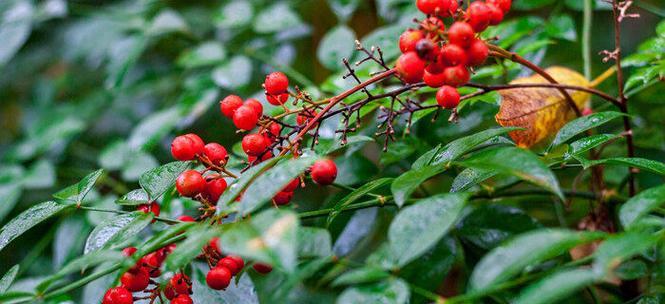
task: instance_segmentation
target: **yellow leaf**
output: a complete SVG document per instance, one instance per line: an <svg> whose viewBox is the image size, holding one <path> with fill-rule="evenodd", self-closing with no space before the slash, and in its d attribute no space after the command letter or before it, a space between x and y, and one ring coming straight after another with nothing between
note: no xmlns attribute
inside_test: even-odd
<svg viewBox="0 0 665 304"><path fill-rule="evenodd" d="M556 134L565 124L576 117L574 110L569 107L563 95L559 90L552 88L519 88L500 91L502 101L499 112L495 117L497 122L502 126L515 126L524 128L524 131L514 131L509 134L519 147L528 148L540 143ZM550 67L545 71L561 84L572 85L584 87L591 87L591 83L582 75L572 70L562 67ZM590 94L579 91L567 90L579 109L583 109L590 98ZM550 83L540 75L534 75L528 77L516 79L510 84L529 84Z"/></svg>

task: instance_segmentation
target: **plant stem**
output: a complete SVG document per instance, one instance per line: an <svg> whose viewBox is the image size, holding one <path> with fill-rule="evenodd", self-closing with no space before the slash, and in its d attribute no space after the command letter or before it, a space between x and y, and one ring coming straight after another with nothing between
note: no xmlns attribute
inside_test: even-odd
<svg viewBox="0 0 665 304"><path fill-rule="evenodd" d="M591 47L591 29L592 25L593 13L592 0L584 0L584 13L583 26L582 49L582 53L584 64L584 74L587 79L591 79L592 77Z"/></svg>
<svg viewBox="0 0 665 304"><path fill-rule="evenodd" d="M107 209L97 208L84 206L80 206L76 209L78 209L95 212L113 213L116 214L127 214L132 213L132 212L120 210ZM169 224L177 224L181 222L177 220L160 217L154 217L155 220L163 222Z"/></svg>

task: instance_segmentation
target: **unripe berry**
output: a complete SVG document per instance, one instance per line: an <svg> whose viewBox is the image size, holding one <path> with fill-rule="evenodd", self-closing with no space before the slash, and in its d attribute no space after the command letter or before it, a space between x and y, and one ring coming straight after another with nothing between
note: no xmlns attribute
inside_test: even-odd
<svg viewBox="0 0 665 304"><path fill-rule="evenodd" d="M155 202L151 202L150 204L142 204L138 206L137 210L146 213L153 213L153 214L156 218L161 213L159 204Z"/></svg>
<svg viewBox="0 0 665 304"><path fill-rule="evenodd" d="M271 272L272 270L272 266L270 266L270 265L258 262L257 262L252 265L254 270L261 274L266 274Z"/></svg>
<svg viewBox="0 0 665 304"><path fill-rule="evenodd" d="M185 294L181 294L171 300L170 304L193 304L193 301L189 295Z"/></svg>
<svg viewBox="0 0 665 304"><path fill-rule="evenodd" d="M193 197L200 193L202 193L205 189L206 184L204 179L200 172L193 170L188 170L181 173L176 180L176 188L181 196L189 197Z"/></svg>
<svg viewBox="0 0 665 304"><path fill-rule="evenodd" d="M290 202L293 197L294 193L292 192L285 192L281 191L283 192L278 192L273 198L274 203L279 206L286 205Z"/></svg>
<svg viewBox="0 0 665 304"><path fill-rule="evenodd" d="M266 92L270 95L277 95L287 92L289 83L287 76L281 72L274 72L268 75L267 75L265 80L264 85Z"/></svg>
<svg viewBox="0 0 665 304"><path fill-rule="evenodd" d="M250 134L243 137L242 142L242 147L244 152L248 155L258 156L265 152L269 145L264 136L259 134Z"/></svg>
<svg viewBox="0 0 665 304"><path fill-rule="evenodd" d="M467 83L470 79L470 74L468 70L462 65L451 67L447 67L443 72L445 79L445 83L450 86L457 87L461 86Z"/></svg>
<svg viewBox="0 0 665 304"><path fill-rule="evenodd" d="M413 52L411 51L416 51L416 45L419 41L425 37L423 33L417 30L409 29L400 35L399 42L399 47L402 53Z"/></svg>
<svg viewBox="0 0 665 304"><path fill-rule="evenodd" d="M512 0L486 0L487 4L491 4L496 6L500 8L503 12L505 14L510 10L512 2Z"/></svg>
<svg viewBox="0 0 665 304"><path fill-rule="evenodd" d="M170 280L170 282L177 294L188 294L190 293L191 283L189 277L184 274L180 273L176 273Z"/></svg>
<svg viewBox="0 0 665 304"><path fill-rule="evenodd" d="M194 222L196 221L193 217L186 215L181 215L176 219L182 222Z"/></svg>
<svg viewBox="0 0 665 304"><path fill-rule="evenodd" d="M208 272L206 276L206 282L209 287L215 290L222 290L229 286L231 280L232 274L230 270L225 267L221 267L217 266L219 267L215 267Z"/></svg>
<svg viewBox="0 0 665 304"><path fill-rule="evenodd" d="M243 105L236 110L233 116L233 121L235 126L239 129L246 130L250 130L254 128L258 122L260 116L258 112L256 111L255 107L248 105Z"/></svg>
<svg viewBox="0 0 665 304"><path fill-rule="evenodd" d="M150 278L148 272L144 269L140 268L133 271L127 271L121 276L120 281L123 287L132 292L136 292L141 291L147 288L149 284Z"/></svg>
<svg viewBox="0 0 665 304"><path fill-rule="evenodd" d="M430 73L426 70L423 77L423 80L427 86L434 88L437 88L445 84L445 75L442 73L434 74Z"/></svg>
<svg viewBox="0 0 665 304"><path fill-rule="evenodd" d="M322 159L324 160L319 160L315 162L311 168L311 176L314 181L315 182L320 185L329 185L333 183L336 178L337 174L337 169L336 165L332 160L328 159Z"/></svg>
<svg viewBox="0 0 665 304"><path fill-rule="evenodd" d="M299 178L295 178L280 191L287 192L292 192L296 190L300 185L300 180Z"/></svg>
<svg viewBox="0 0 665 304"><path fill-rule="evenodd" d="M241 270L243 268L245 264L244 265L244 261L240 256L234 255L228 255L226 258L232 259L238 266Z"/></svg>
<svg viewBox="0 0 665 304"><path fill-rule="evenodd" d="M232 118L235 112L239 107L243 105L243 99L238 96L234 95L230 95L226 97L221 101L220 102L220 109L223 115L229 118Z"/></svg>
<svg viewBox="0 0 665 304"><path fill-rule="evenodd" d="M133 304L133 297L130 291L122 287L114 287L116 288L111 288L107 290L103 297L102 304Z"/></svg>
<svg viewBox="0 0 665 304"><path fill-rule="evenodd" d="M217 267L222 267L226 268L230 271L232 275L236 275L237 273L241 271L242 268L237 264L235 260L228 257L227 257L220 259L216 266Z"/></svg>
<svg viewBox="0 0 665 304"><path fill-rule="evenodd" d="M454 87L448 86L442 86L437 92L436 97L437 103L442 107L448 109L452 109L458 106L460 99L460 95L458 91Z"/></svg>
<svg viewBox="0 0 665 304"><path fill-rule="evenodd" d="M220 197L227 187L227 182L222 178L217 178L206 181L206 187L205 192L207 197L213 205L217 205L216 204Z"/></svg>
<svg viewBox="0 0 665 304"><path fill-rule="evenodd" d="M247 100L246 100L244 104L244 105L251 106L258 115L259 117L262 115L263 111L263 106L260 101L256 100L258 99L251 98Z"/></svg>
<svg viewBox="0 0 665 304"><path fill-rule="evenodd" d="M445 44L441 49L439 59L443 65L448 66L464 65L467 61L467 54L463 48L456 44Z"/></svg>
<svg viewBox="0 0 665 304"><path fill-rule="evenodd" d="M225 163L227 159L228 155L227 150L221 145L217 143L210 143L204 146L204 155L215 165L219 166Z"/></svg>
<svg viewBox="0 0 665 304"><path fill-rule="evenodd" d="M422 80L423 74L424 76L425 62L418 55L416 52L409 52L401 55L397 60L396 69L398 73L404 82L409 83L416 83Z"/></svg>
<svg viewBox="0 0 665 304"><path fill-rule="evenodd" d="M475 39L471 44L467 50L468 56L468 66L476 66L480 65L485 62L489 54L489 50L485 42L479 39Z"/></svg>
<svg viewBox="0 0 665 304"><path fill-rule="evenodd" d="M504 17L504 13L500 8L495 5L491 4L487 4L488 10L489 8L490 18L490 25L497 25L501 23Z"/></svg>
<svg viewBox="0 0 665 304"><path fill-rule="evenodd" d="M485 3L480 1L472 2L467 10L467 14L469 18L469 23L475 32L479 33L485 30L489 26L491 14L490 10Z"/></svg>
<svg viewBox="0 0 665 304"><path fill-rule="evenodd" d="M290 96L288 93L282 93L284 94L273 95L269 95L271 94L266 95L267 101L271 104L277 106L277 105L281 105L287 102Z"/></svg>
<svg viewBox="0 0 665 304"><path fill-rule="evenodd" d="M463 48L468 47L473 40L475 34L472 27L468 23L464 22L455 22L450 28L448 32L448 38L451 44L455 44Z"/></svg>

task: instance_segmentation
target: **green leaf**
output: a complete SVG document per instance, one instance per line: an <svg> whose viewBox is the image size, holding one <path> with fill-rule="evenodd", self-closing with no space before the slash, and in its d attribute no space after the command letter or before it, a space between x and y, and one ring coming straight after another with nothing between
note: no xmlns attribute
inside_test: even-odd
<svg viewBox="0 0 665 304"><path fill-rule="evenodd" d="M295 213L285 210L269 209L254 216L248 221L246 220L238 223L228 224L228 229L221 236L221 243L225 251L236 254L276 266L288 272L294 272L297 260L297 237L299 225L298 217Z"/></svg>
<svg viewBox="0 0 665 304"><path fill-rule="evenodd" d="M417 203L402 210L395 218L391 224L388 233L391 255L396 258L398 266L406 265L433 247L449 230L456 222L469 197L469 194L442 194L421 200Z"/></svg>
<svg viewBox="0 0 665 304"><path fill-rule="evenodd" d="M340 200L332 209L327 219L327 224L330 225L334 220L341 212L345 207L355 202L369 193L384 186L393 181L393 178L379 178L381 179L374 180L367 183L353 191Z"/></svg>
<svg viewBox="0 0 665 304"><path fill-rule="evenodd" d="M40 292L44 292L55 282L70 274L85 271L85 270L101 264L109 262L111 263L119 261L126 257L119 251L96 251L91 253L81 256L69 263L57 272L41 282L36 288Z"/></svg>
<svg viewBox="0 0 665 304"><path fill-rule="evenodd" d="M143 149L145 150L154 145L165 136L175 127L182 115L181 110L177 107L170 107L157 112L155 112L144 118L132 131L127 141L130 149L137 150Z"/></svg>
<svg viewBox="0 0 665 304"><path fill-rule="evenodd" d="M55 168L52 162L46 159L41 159L31 166L31 167L21 181L26 189L43 189L48 188L54 186L56 181L56 177Z"/></svg>
<svg viewBox="0 0 665 304"><path fill-rule="evenodd" d="M257 288L249 277L246 272L233 279L228 287L222 291L217 291L210 288L206 282L206 274L209 270L208 265L201 263L194 263L192 274L192 289L193 293L191 297L194 303L208 303L231 304L256 304L260 303L257 294Z"/></svg>
<svg viewBox="0 0 665 304"><path fill-rule="evenodd" d="M118 205L129 206L135 206L143 204L147 204L150 200L148 193L142 189L136 189L131 191L115 201Z"/></svg>
<svg viewBox="0 0 665 304"><path fill-rule="evenodd" d="M31 228L54 215L65 209L73 207L70 205L59 204L53 201L47 201L31 207L14 218L3 227L0 230L0 252L8 244L16 238Z"/></svg>
<svg viewBox="0 0 665 304"><path fill-rule="evenodd" d="M254 10L251 3L243 0L237 0L228 3L223 6L220 11L216 16L216 23L219 27L226 28L233 28L245 26L253 20Z"/></svg>
<svg viewBox="0 0 665 304"><path fill-rule="evenodd" d="M0 184L0 222L2 222L7 214L12 211L16 204L19 200L23 189L21 184L11 182L6 184Z"/></svg>
<svg viewBox="0 0 665 304"><path fill-rule="evenodd" d="M635 255L645 252L659 241L658 235L641 232L627 232L617 235L613 235L605 240L597 249L594 253L594 261L593 268L600 273L606 274L615 269L628 259Z"/></svg>
<svg viewBox="0 0 665 304"><path fill-rule="evenodd" d="M453 181L450 192L452 193L465 191L478 184L497 175L497 172L491 169L471 168L467 168L458 174Z"/></svg>
<svg viewBox="0 0 665 304"><path fill-rule="evenodd" d="M394 197L395 202L400 208L404 205L414 191L423 183L429 179L445 171L446 168L435 166L428 166L426 167L409 170L398 177L391 183L391 191Z"/></svg>
<svg viewBox="0 0 665 304"><path fill-rule="evenodd" d="M326 257L332 255L332 243L330 234L327 229L308 227L303 227L298 230L297 240L298 238L298 256L307 258L316 257Z"/></svg>
<svg viewBox="0 0 665 304"><path fill-rule="evenodd" d="M344 67L341 61L341 58L349 58L353 53L354 48L355 34L352 29L344 25L338 25L327 32L320 42L317 52L317 58L325 67L331 70L338 70Z"/></svg>
<svg viewBox="0 0 665 304"><path fill-rule="evenodd" d="M173 252L169 254L165 261L166 269L168 271L175 271L186 266L188 264L200 254L202 253L202 248L210 242L215 236L219 235L221 231L214 226L202 225L197 225L186 232L187 239L183 242L179 244Z"/></svg>
<svg viewBox="0 0 665 304"><path fill-rule="evenodd" d="M378 283L367 285L363 285L351 287L344 290L335 303L342 304L380 303L389 304L395 304L408 303L410 296L409 287L402 279L389 279Z"/></svg>
<svg viewBox="0 0 665 304"><path fill-rule="evenodd" d="M605 234L594 232L577 232L561 229L543 229L520 235L504 244L492 250L480 260L472 272L469 283L470 289L476 291L489 289L497 284L501 283L522 272L526 267L534 265L565 253L575 246L602 238Z"/></svg>
<svg viewBox="0 0 665 304"><path fill-rule="evenodd" d="M587 168L592 166L608 164L626 166L638 168L642 170L654 173L660 175L665 176L665 164L658 161L641 158L608 158L610 159L605 159L589 161L583 162L584 167Z"/></svg>
<svg viewBox="0 0 665 304"><path fill-rule="evenodd" d="M497 136L508 133L512 131L518 130L521 128L509 127L507 128L499 128L482 131L475 134L458 139L450 143L443 147L438 147L426 153L413 163L412 168L417 169L426 166L438 166L453 161L486 142Z"/></svg>
<svg viewBox="0 0 665 304"><path fill-rule="evenodd" d="M545 28L545 32L551 37L572 41L577 41L577 34L575 24L573 19L568 15L557 15L552 17L546 24Z"/></svg>
<svg viewBox="0 0 665 304"><path fill-rule="evenodd" d="M564 157L566 159L570 159L574 155L579 155L619 137L611 134L596 134L594 135L588 136L580 139L570 144L569 148Z"/></svg>
<svg viewBox="0 0 665 304"><path fill-rule="evenodd" d="M0 12L0 39L3 43L0 47L0 67L4 66L19 50L27 40L30 35L32 27L32 20L35 10L31 1L14 1L12 6L0 5L0 7L4 10Z"/></svg>
<svg viewBox="0 0 665 304"><path fill-rule="evenodd" d="M515 301L510 303L519 304L538 304L557 303L583 288L596 282L603 278L592 269L580 268L560 271L546 277L530 285L522 291Z"/></svg>
<svg viewBox="0 0 665 304"><path fill-rule="evenodd" d="M551 4L555 2L555 0L516 0L513 4L513 9L518 10L532 10L540 8Z"/></svg>
<svg viewBox="0 0 665 304"><path fill-rule="evenodd" d="M638 260L628 260L617 267L614 271L619 278L623 280L634 280L645 277L649 274L649 268L644 261Z"/></svg>
<svg viewBox="0 0 665 304"><path fill-rule="evenodd" d="M353 145L357 147L362 146L361 143L371 142L375 141L374 138L362 135L354 135L347 138L346 144L342 144L342 140L334 139L330 140L320 139L319 145L315 146L315 152L320 155L328 155L338 151L344 148L349 147Z"/></svg>
<svg viewBox="0 0 665 304"><path fill-rule="evenodd" d="M607 123L612 120L625 115L623 113L610 111L606 112L600 112L578 118L568 123L560 129L550 146L557 146L564 143L579 134Z"/></svg>
<svg viewBox="0 0 665 304"><path fill-rule="evenodd" d="M465 240L482 249L489 250L497 246L507 239L516 235L532 230L538 229L543 227L536 220L518 208L502 205L493 204L489 205L481 205L474 209L466 215L457 228L457 234Z"/></svg>
<svg viewBox="0 0 665 304"><path fill-rule="evenodd" d="M388 278L391 275L382 269L370 267L363 267L357 269L351 270L341 275L334 280L331 285L334 287L338 286L363 284L375 282L383 280Z"/></svg>
<svg viewBox="0 0 665 304"><path fill-rule="evenodd" d="M665 203L665 184L657 187L651 188L642 192L630 199L620 207L619 216L620 221L625 230L629 230L642 218L649 213Z"/></svg>
<svg viewBox="0 0 665 304"><path fill-rule="evenodd" d="M226 51L221 43L214 41L208 41L202 43L193 49L184 52L177 60L177 64L186 68L194 68L221 63L226 57Z"/></svg>
<svg viewBox="0 0 665 304"><path fill-rule="evenodd" d="M88 237L84 249L85 254L104 248L107 248L117 243L128 239L137 234L151 223L153 219L153 214L139 211L115 216L107 219L93 230Z"/></svg>
<svg viewBox="0 0 665 304"><path fill-rule="evenodd" d="M104 170L100 169L89 174L76 184L68 187L60 191L53 195L57 199L63 200L67 203L75 203L80 205L90 190L92 189L96 182L103 172Z"/></svg>
<svg viewBox="0 0 665 304"><path fill-rule="evenodd" d="M219 215L229 210L227 209L244 190L261 174L276 164L283 157L274 157L251 168L246 171L229 186L221 196L217 203L217 207L216 214Z"/></svg>
<svg viewBox="0 0 665 304"><path fill-rule="evenodd" d="M139 182L140 186L147 192L152 200L156 200L170 188L173 186L177 178L181 173L189 168L190 164L189 162L172 162L151 170L141 175Z"/></svg>
<svg viewBox="0 0 665 304"><path fill-rule="evenodd" d="M164 9L156 16L155 16L146 30L146 34L153 36L165 34L173 32L188 32L188 26L185 21L176 11L169 9Z"/></svg>
<svg viewBox="0 0 665 304"><path fill-rule="evenodd" d="M511 175L546 189L556 195L563 200L564 198L555 175L536 155L529 151L514 147L507 147L482 151L459 164L463 166L482 169L491 169L502 174Z"/></svg>
<svg viewBox="0 0 665 304"><path fill-rule="evenodd" d="M341 21L345 21L349 19L353 14L359 5L361 1L359 0L327 0L332 10L337 16Z"/></svg>
<svg viewBox="0 0 665 304"><path fill-rule="evenodd" d="M258 33L275 33L302 25L302 22L299 16L284 2L278 2L262 10L254 20L253 28Z"/></svg>
<svg viewBox="0 0 665 304"><path fill-rule="evenodd" d="M248 57L242 56L235 56L226 63L215 68L212 72L211 76L216 85L222 88L229 89L235 89L247 85L251 79L252 69L252 62Z"/></svg>
<svg viewBox="0 0 665 304"><path fill-rule="evenodd" d="M14 281L19 270L19 265L16 265L11 268L4 274L0 280L0 294L2 294L6 292Z"/></svg>
<svg viewBox="0 0 665 304"><path fill-rule="evenodd" d="M278 164L273 168L258 176L247 188L238 204L240 213L245 216L258 209L268 202L279 192L297 177L313 165L318 158L316 155L304 156L295 159L288 159Z"/></svg>

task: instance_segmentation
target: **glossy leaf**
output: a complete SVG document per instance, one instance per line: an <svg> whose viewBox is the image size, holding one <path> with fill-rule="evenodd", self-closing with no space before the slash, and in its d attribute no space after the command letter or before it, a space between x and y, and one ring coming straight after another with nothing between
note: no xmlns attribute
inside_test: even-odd
<svg viewBox="0 0 665 304"><path fill-rule="evenodd" d="M393 194L396 204L400 207L404 205L414 191L423 183L429 179L445 171L445 168L436 166L428 166L422 168L409 170L398 177L391 183L391 191Z"/></svg>
<svg viewBox="0 0 665 304"><path fill-rule="evenodd" d="M125 206L135 206L143 204L146 204L150 201L148 193L142 189L135 189L126 194L117 200L116 201L117 204Z"/></svg>
<svg viewBox="0 0 665 304"><path fill-rule="evenodd" d="M468 194L443 194L421 200L415 204L404 209L397 215L391 224L388 233L391 255L396 258L398 266L403 266L412 261L433 247L449 230L456 222L469 196Z"/></svg>
<svg viewBox="0 0 665 304"><path fill-rule="evenodd" d="M120 241L126 240L137 234L151 223L153 219L153 213L145 213L137 211L131 213L119 215L109 218L101 224L95 227L88 237L84 249L85 254L110 246Z"/></svg>
<svg viewBox="0 0 665 304"><path fill-rule="evenodd" d="M528 266L534 265L562 254L577 245L593 241L603 237L603 233L581 232L576 232L560 229L544 229L522 234L492 250L480 260L472 272L469 284L470 289L475 291L488 289L507 280L523 271Z"/></svg>
<svg viewBox="0 0 665 304"><path fill-rule="evenodd" d="M332 255L332 243L330 233L327 229L308 227L303 227L298 230L297 240L298 238L298 257L326 257Z"/></svg>
<svg viewBox="0 0 665 304"><path fill-rule="evenodd" d="M141 186L149 195L150 199L155 200L158 198L174 185L177 178L182 172L189 168L190 164L189 162L172 162L151 170L140 176L139 183Z"/></svg>
<svg viewBox="0 0 665 304"><path fill-rule="evenodd" d="M391 275L382 269L369 267L364 267L357 269L351 270L343 274L338 277L332 282L332 286L339 286L350 285L363 284L370 283L386 279Z"/></svg>
<svg viewBox="0 0 665 304"><path fill-rule="evenodd" d="M81 204L88 193L92 189L96 182L103 172L103 170L101 169L89 174L76 184L68 187L64 189L53 195L57 199L63 200L68 203L72 203Z"/></svg>
<svg viewBox="0 0 665 304"><path fill-rule="evenodd" d="M600 112L578 118L568 123L560 129L553 141L551 146L556 146L566 142L577 135L594 128L598 127L607 123L614 119L625 115L621 113L609 111L610 112Z"/></svg>
<svg viewBox="0 0 665 304"><path fill-rule="evenodd" d="M217 203L218 208L217 209L216 214L220 214L227 209L224 209L234 202L237 197L243 193L248 186L261 174L276 164L281 158L275 157L259 164L247 170L237 179L231 184L221 196Z"/></svg>
<svg viewBox="0 0 665 304"><path fill-rule="evenodd" d="M621 223L625 229L629 229L643 217L665 203L665 185L660 186L645 190L629 200L620 207L619 214L619 218Z"/></svg>
<svg viewBox="0 0 665 304"><path fill-rule="evenodd" d="M395 304L408 303L410 295L409 287L402 279L389 279L378 283L351 287L344 290L335 303L342 304L347 304L351 303L355 304L366 303L376 303Z"/></svg>
<svg viewBox="0 0 665 304"><path fill-rule="evenodd" d="M355 34L352 29L344 25L339 25L328 32L322 39L318 47L317 56L318 60L326 67L331 70L340 70L343 66L340 58L348 58L351 56L354 49Z"/></svg>
<svg viewBox="0 0 665 304"><path fill-rule="evenodd" d="M41 203L30 208L18 215L6 224L0 231L0 250L1 250L16 238L31 228L63 210L72 207L68 205L61 204L51 201Z"/></svg>
<svg viewBox="0 0 665 304"><path fill-rule="evenodd" d="M23 189L21 184L15 183L8 183L6 184L0 184L0 222L4 221L4 218L15 206L18 202L20 198Z"/></svg>
<svg viewBox="0 0 665 304"><path fill-rule="evenodd" d="M202 248L210 242L212 238L219 235L221 231L213 226L211 227L207 225L197 225L186 232L187 239L179 244L172 253L168 255L165 261L166 269L168 270L175 271L186 266L188 264L199 255L202 253Z"/></svg>
<svg viewBox="0 0 665 304"><path fill-rule="evenodd" d="M48 289L52 284L70 274L84 271L98 265L109 262L111 263L119 261L125 258L123 254L119 251L97 251L89 254L82 255L69 263L57 272L40 283L37 287L38 291L42 292Z"/></svg>
<svg viewBox="0 0 665 304"><path fill-rule="evenodd" d="M379 178L381 179L374 180L367 183L353 191L341 199L337 202L328 216L327 221L329 226L334 220L341 212L345 207L357 201L369 193L384 186L393 181L393 178Z"/></svg>
<svg viewBox="0 0 665 304"><path fill-rule="evenodd" d="M590 161L583 162L584 167L586 168L597 165L602 165L606 164L613 165L628 166L638 168L645 171L654 173L665 177L665 164L661 162L653 160L642 158L629 158L619 157L617 158L612 158Z"/></svg>
<svg viewBox="0 0 665 304"><path fill-rule="evenodd" d="M19 265L15 265L6 272L0 279L0 294L2 294L6 292L14 281L19 270Z"/></svg>
<svg viewBox="0 0 665 304"><path fill-rule="evenodd" d="M460 163L462 166L485 169L491 169L503 174L511 175L546 189L556 195L563 200L563 194L560 189L556 177L552 172L536 155L529 151L513 147L508 147L483 151Z"/></svg>
<svg viewBox="0 0 665 304"><path fill-rule="evenodd" d="M453 181L450 192L452 193L465 191L478 184L497 175L496 171L490 169L468 168L458 174Z"/></svg>
<svg viewBox="0 0 665 304"><path fill-rule="evenodd" d="M507 239L525 232L542 228L542 225L533 218L520 209L510 206L491 204L480 205L465 215L464 219L460 223L457 228L457 234L465 240L482 249L489 250L497 246Z"/></svg>
<svg viewBox="0 0 665 304"><path fill-rule="evenodd" d="M595 259L594 264L594 269L600 273L607 273L612 271L629 258L635 255L645 252L650 248L655 245L658 240L658 235L655 235L643 232L628 232L620 234L614 235L606 239L597 249L594 254Z"/></svg>
<svg viewBox="0 0 665 304"><path fill-rule="evenodd" d="M539 304L556 303L570 296L574 293L602 279L602 276L593 270L586 268L563 270L548 276L530 285L522 291L515 301L510 303L521 304Z"/></svg>
<svg viewBox="0 0 665 304"><path fill-rule="evenodd" d="M570 159L574 155L580 155L583 153L595 148L612 140L617 138L617 136L609 134L594 134L596 135L587 136L576 141L570 144L568 151L565 156L566 159Z"/></svg>
<svg viewBox="0 0 665 304"><path fill-rule="evenodd" d="M246 272L239 274L240 278L233 278L229 286L224 291L217 291L208 287L205 280L206 274L209 270L207 265L200 263L195 263L193 268L192 279L193 282L192 287L193 293L191 297L194 303L208 303L231 304L258 304L259 302L256 287Z"/></svg>

